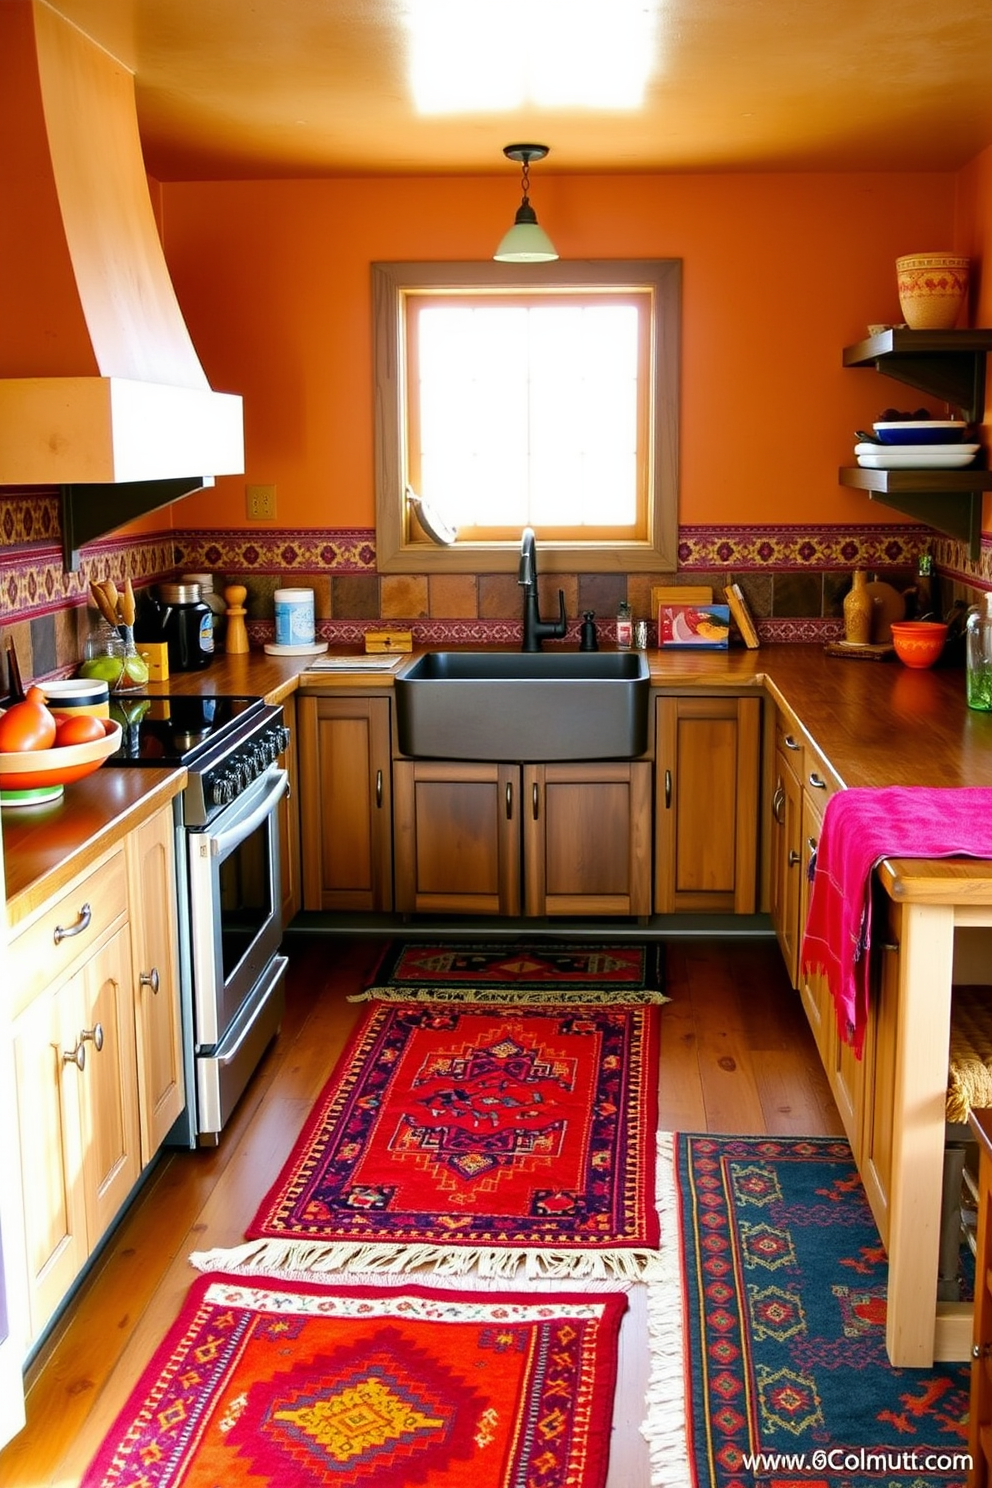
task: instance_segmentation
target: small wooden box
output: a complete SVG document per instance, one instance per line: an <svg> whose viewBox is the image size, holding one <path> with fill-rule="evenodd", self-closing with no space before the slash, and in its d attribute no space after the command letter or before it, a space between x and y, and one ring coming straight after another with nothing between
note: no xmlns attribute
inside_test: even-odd
<svg viewBox="0 0 992 1488"><path fill-rule="evenodd" d="M377 653L394 652L398 653L411 652L413 648L412 631L390 630L367 632L365 636L365 653Z"/></svg>

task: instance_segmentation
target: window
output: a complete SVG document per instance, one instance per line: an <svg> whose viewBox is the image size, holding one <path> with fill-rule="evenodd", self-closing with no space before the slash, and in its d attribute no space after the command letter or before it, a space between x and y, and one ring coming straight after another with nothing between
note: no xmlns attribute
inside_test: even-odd
<svg viewBox="0 0 992 1488"><path fill-rule="evenodd" d="M545 568L665 570L676 568L680 261L564 263L536 266L493 264L373 264L376 395L377 566L384 572L513 568L523 526L536 528ZM448 547L432 541L416 512L406 495L408 487L458 534Z"/></svg>

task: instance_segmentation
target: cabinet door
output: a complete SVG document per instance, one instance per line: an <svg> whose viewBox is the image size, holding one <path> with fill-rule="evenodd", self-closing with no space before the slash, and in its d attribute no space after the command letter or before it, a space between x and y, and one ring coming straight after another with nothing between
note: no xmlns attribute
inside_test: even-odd
<svg viewBox="0 0 992 1488"><path fill-rule="evenodd" d="M859 1168L867 1195L883 1244L888 1245L895 1103L895 1056L899 1040L899 999L900 949L903 907L887 899L885 928L879 925L875 933L877 950L863 1057L864 1071L864 1090Z"/></svg>
<svg viewBox="0 0 992 1488"><path fill-rule="evenodd" d="M79 1121L80 1084L85 1074L73 1063L80 997L77 981L69 981L56 991L39 993L15 1022L13 1040L17 1096L31 1337L37 1337L74 1281L88 1254Z"/></svg>
<svg viewBox="0 0 992 1488"><path fill-rule="evenodd" d="M173 820L171 805L133 831L128 838L127 847L138 1092L142 1166L148 1165L184 1106L185 1092L178 965Z"/></svg>
<svg viewBox="0 0 992 1488"><path fill-rule="evenodd" d="M825 977L821 972L814 970L806 971L799 965L799 989L804 1008L821 1060L828 1075L835 1056L836 1026L833 1004ZM802 858L801 867L799 940L801 949L802 934L808 914L811 891L809 872L818 841L822 817L818 803L804 795L802 802Z"/></svg>
<svg viewBox="0 0 992 1488"><path fill-rule="evenodd" d="M674 697L658 699L656 719L657 755L655 833L655 910L660 913L711 911L749 914L756 909L760 767L760 698Z"/></svg>
<svg viewBox="0 0 992 1488"><path fill-rule="evenodd" d="M135 1056L135 1034L130 962L130 944L127 929L120 929L89 959L78 978L80 992L75 1046L85 1049L85 1066L79 1081L80 1106L79 1112L88 1243L91 1250L107 1230L132 1189L140 1171L140 1143Z"/></svg>
<svg viewBox="0 0 992 1488"><path fill-rule="evenodd" d="M523 773L523 810L525 913L530 916L587 915L648 916L651 908L651 765L647 761L606 763L527 765Z"/></svg>
<svg viewBox="0 0 992 1488"><path fill-rule="evenodd" d="M788 974L793 987L799 987L800 910L803 867L802 830L802 791L799 778L793 771L787 757L776 750L776 776L772 804L771 916Z"/></svg>
<svg viewBox="0 0 992 1488"><path fill-rule="evenodd" d="M392 862L390 748L390 705L387 698L343 697L301 697L297 700L298 740L302 798L307 804L301 820L304 907L308 910L341 911L389 911L392 907Z"/></svg>
<svg viewBox="0 0 992 1488"><path fill-rule="evenodd" d="M401 912L458 913L494 915L520 914L520 769L517 765L403 760L394 763L396 906Z"/></svg>

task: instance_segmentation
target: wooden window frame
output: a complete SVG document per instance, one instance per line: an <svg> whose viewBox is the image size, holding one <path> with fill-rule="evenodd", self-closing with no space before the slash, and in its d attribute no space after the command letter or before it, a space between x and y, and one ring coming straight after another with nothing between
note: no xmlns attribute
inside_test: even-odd
<svg viewBox="0 0 992 1488"><path fill-rule="evenodd" d="M544 540L539 532L542 571L665 572L677 569L681 288L681 259L556 262L537 266L488 263L372 263L375 400L375 464L377 568L382 573L515 571L519 557L519 540L461 540L445 548L422 535L404 500L408 477L405 467L406 373L404 293L421 289L542 289L581 291L585 288L650 288L653 293L648 504L648 533L643 539L617 541L592 534L589 539Z"/></svg>

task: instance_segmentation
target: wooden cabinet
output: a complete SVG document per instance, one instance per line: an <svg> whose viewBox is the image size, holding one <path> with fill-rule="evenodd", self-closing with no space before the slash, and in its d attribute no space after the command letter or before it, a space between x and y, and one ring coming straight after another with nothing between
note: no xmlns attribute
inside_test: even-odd
<svg viewBox="0 0 992 1488"><path fill-rule="evenodd" d="M301 833L304 909L320 911L388 911L393 907L392 864L390 738L390 702L387 698L343 695L298 697L297 722L301 798L305 804L301 814Z"/></svg>
<svg viewBox="0 0 992 1488"><path fill-rule="evenodd" d="M649 916L651 909L652 770L649 761L527 765L523 770L524 912L529 916L582 915L611 916Z"/></svg>
<svg viewBox="0 0 992 1488"><path fill-rule="evenodd" d="M521 791L520 766L506 764L400 760L394 762L396 909L405 912L517 915L520 911L521 842L520 837Z"/></svg>
<svg viewBox="0 0 992 1488"><path fill-rule="evenodd" d="M793 721L779 709L776 714L774 762L774 780L771 798L770 849L770 914L792 986L799 987L799 955L803 869L802 785L804 756L802 739Z"/></svg>
<svg viewBox="0 0 992 1488"><path fill-rule="evenodd" d="M136 1183L141 1164L135 1053L135 1034L126 897L122 894L116 906L100 900L101 879L124 882L124 849L117 848L59 899L60 910L42 966L44 989L26 994L18 984L13 1035L23 1192L31 1336L39 1334ZM12 944L15 963L30 951L39 956L50 916L45 913Z"/></svg>
<svg viewBox="0 0 992 1488"><path fill-rule="evenodd" d="M185 1092L178 962L178 940L175 887L173 811L170 805L133 831L126 842L131 939L132 972L142 1166L150 1162L185 1105Z"/></svg>
<svg viewBox="0 0 992 1488"><path fill-rule="evenodd" d="M103 854L16 930L8 951L13 972L12 1032L22 1184L30 1334L37 1338L117 1216L185 1102L178 961L173 816L171 803L133 829L123 841Z"/></svg>
<svg viewBox="0 0 992 1488"><path fill-rule="evenodd" d="M657 913L690 912L754 913L757 895L758 823L761 700L755 696L664 696L657 701L656 722L655 892L653 905Z"/></svg>
<svg viewBox="0 0 992 1488"><path fill-rule="evenodd" d="M396 905L400 911L544 917L559 915L648 915L651 901L651 762L633 761L519 765L400 760L394 763L396 884Z"/></svg>

